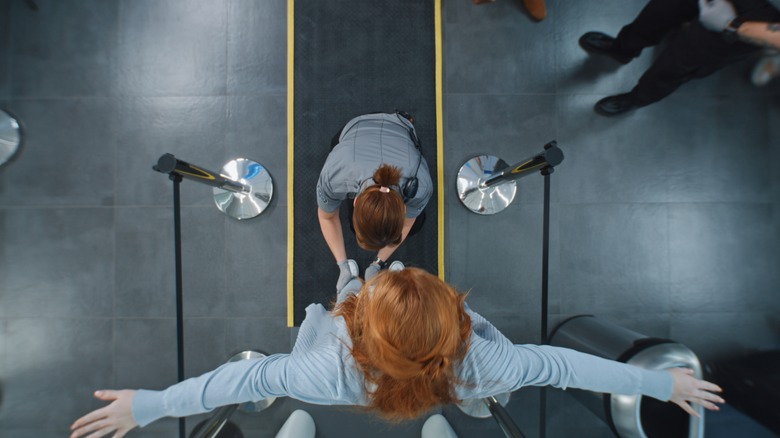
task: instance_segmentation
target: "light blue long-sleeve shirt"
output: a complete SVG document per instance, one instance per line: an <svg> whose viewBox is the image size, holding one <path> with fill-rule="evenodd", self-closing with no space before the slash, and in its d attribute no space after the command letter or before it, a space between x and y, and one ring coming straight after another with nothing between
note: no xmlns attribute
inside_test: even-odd
<svg viewBox="0 0 780 438"><path fill-rule="evenodd" d="M138 390L133 400L132 411L135 420L142 427L160 418L168 416L177 417L207 412L219 406L259 400L271 396L288 396L308 403L334 405L368 405L362 377L350 353L351 342L343 317L336 317L319 304L308 305L294 348L290 354L276 354L260 359L228 363L211 372L192 378L161 391ZM515 390L525 386L549 385L564 389L571 387L600 392L631 395L641 394L665 401L671 397L673 383L669 372L648 370L563 348L533 345L514 345L483 317L467 308L472 324L470 347L462 363L456 365L457 376L464 384L456 386L455 393L459 399L481 398Z"/></svg>

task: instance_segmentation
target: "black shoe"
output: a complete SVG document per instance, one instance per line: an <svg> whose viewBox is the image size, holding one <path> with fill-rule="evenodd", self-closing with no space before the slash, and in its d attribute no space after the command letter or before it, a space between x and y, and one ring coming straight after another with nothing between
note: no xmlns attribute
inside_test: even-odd
<svg viewBox="0 0 780 438"><path fill-rule="evenodd" d="M604 116L615 116L643 106L632 97L629 93L605 97L596 103L594 108L597 113Z"/></svg>
<svg viewBox="0 0 780 438"><path fill-rule="evenodd" d="M623 64L629 63L634 57L633 55L628 55L622 52L617 49L617 40L614 38L600 32L587 32L580 37L579 44L584 50L590 53L605 54Z"/></svg>

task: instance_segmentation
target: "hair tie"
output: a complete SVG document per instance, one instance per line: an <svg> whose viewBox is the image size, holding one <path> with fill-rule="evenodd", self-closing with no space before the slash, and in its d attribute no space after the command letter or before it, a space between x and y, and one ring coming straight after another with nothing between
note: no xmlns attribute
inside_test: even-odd
<svg viewBox="0 0 780 438"><path fill-rule="evenodd" d="M380 192L385 193L389 193L390 191L389 187L381 186L379 190Z"/></svg>

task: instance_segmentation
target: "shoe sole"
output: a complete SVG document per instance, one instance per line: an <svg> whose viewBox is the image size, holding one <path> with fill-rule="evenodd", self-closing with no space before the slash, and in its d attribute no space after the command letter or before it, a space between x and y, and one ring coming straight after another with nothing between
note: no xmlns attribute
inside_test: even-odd
<svg viewBox="0 0 780 438"><path fill-rule="evenodd" d="M579 38L578 43L581 48L587 53L592 54L606 56L624 65L629 63L635 58L631 57L625 58L614 54L610 52L599 49L594 48L584 43L585 39L585 34Z"/></svg>

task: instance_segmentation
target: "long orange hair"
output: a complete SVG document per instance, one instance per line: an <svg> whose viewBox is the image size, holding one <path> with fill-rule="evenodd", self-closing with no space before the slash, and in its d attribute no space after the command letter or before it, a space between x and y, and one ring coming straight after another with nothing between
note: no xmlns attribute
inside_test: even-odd
<svg viewBox="0 0 780 438"><path fill-rule="evenodd" d="M407 268L401 271L384 271L363 285L359 294L350 297L336 307L335 314L344 317L352 342L352 355L364 377L370 408L387 420L394 421L415 418L437 406L458 401L454 393L454 385L458 383L454 368L464 357L469 347L471 321L464 308L465 294L460 294L437 277L420 269Z"/></svg>
<svg viewBox="0 0 780 438"><path fill-rule="evenodd" d="M390 245L400 244L402 240L402 233L405 215L404 199L395 190L381 191L382 187L397 187L400 181L401 173L400 169L383 163L375 172L373 178L376 183L363 190L355 199L353 218L353 224L358 244L362 248L368 250L378 250Z"/></svg>

